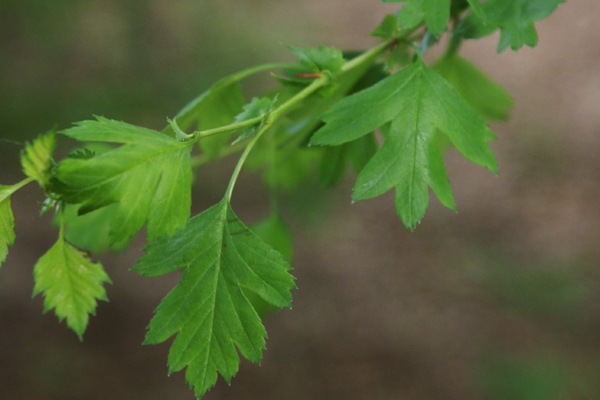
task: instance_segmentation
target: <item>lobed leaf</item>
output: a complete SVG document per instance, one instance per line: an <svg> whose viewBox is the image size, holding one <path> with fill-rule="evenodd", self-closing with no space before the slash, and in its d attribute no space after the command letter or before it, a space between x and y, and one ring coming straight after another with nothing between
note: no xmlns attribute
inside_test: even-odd
<svg viewBox="0 0 600 400"><path fill-rule="evenodd" d="M526 45L533 48L537 43L538 37L534 22L548 17L564 0L487 0L482 6L485 12L485 19L499 26L501 30L501 35L498 47L498 53L502 52L510 46L515 51Z"/></svg>
<svg viewBox="0 0 600 400"><path fill-rule="evenodd" d="M354 201L375 197L395 187L396 191L396 208L405 225L413 230L423 216L428 204L427 186L431 187L442 203L452 209L456 209L439 146L436 128L441 130L466 158L493 171L497 172L497 163L486 142L496 138L485 122L444 79L418 59L415 63L369 88L340 101L322 116L325 126L315 133L310 144L329 145L339 145L357 139L380 127L385 127L385 140L382 146L366 165L359 175L352 197Z"/></svg>
<svg viewBox="0 0 600 400"><path fill-rule="evenodd" d="M61 235L58 241L39 259L34 268L34 276L35 284L33 292L33 296L43 292L45 312L51 309L55 309L55 313L61 321L66 318L67 326L73 330L81 340L83 334L88 324L90 314L94 315L98 300L108 301L103 283L112 283L101 264L91 262L84 253L78 250L65 241Z"/></svg>
<svg viewBox="0 0 600 400"><path fill-rule="evenodd" d="M256 311L246 296L245 291L253 292L269 304L278 308L289 307L291 302L290 290L295 288L294 279L288 272L291 268L282 255L264 243L239 220L230 207L228 200L224 198L221 202L191 219L183 230L176 232L171 239L162 238L148 245L145 250L147 254L133 270L147 276L157 276L179 269L184 269L181 281L160 303L150 324L145 343L154 344L163 342L173 335L177 335L170 350L168 363L170 372L178 371L187 366L186 379L190 386L194 386L196 396L200 397L215 384L218 372L229 382L239 369L239 359L236 349L246 358L257 363L261 358L265 343L266 332Z"/></svg>
<svg viewBox="0 0 600 400"><path fill-rule="evenodd" d="M97 121L82 121L75 127L62 132L69 137L82 141L94 141L124 143L124 145L88 159L65 159L57 166L55 176L59 182L54 189L66 203L82 204L78 211L80 215L114 203L118 204L111 221L110 235L112 247L123 248L145 223L148 223L147 234L150 240L162 235L172 235L175 230L183 226L190 213L192 173L190 163L190 145L158 132L97 116Z"/></svg>

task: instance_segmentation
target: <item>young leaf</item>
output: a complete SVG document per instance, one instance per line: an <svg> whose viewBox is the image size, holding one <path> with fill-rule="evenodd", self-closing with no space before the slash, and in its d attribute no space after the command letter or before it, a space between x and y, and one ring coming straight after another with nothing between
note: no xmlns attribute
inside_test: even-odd
<svg viewBox="0 0 600 400"><path fill-rule="evenodd" d="M526 45L533 48L537 43L538 39L537 32L534 25L534 21L542 20L550 15L564 0L489 0L482 4L485 14L485 19L499 26L501 30L501 35L498 50L499 53L503 51L510 46L515 51Z"/></svg>
<svg viewBox="0 0 600 400"><path fill-rule="evenodd" d="M108 301L102 282L112 283L101 264L92 262L86 257L85 253L81 252L66 242L61 234L58 241L52 246L50 250L39 259L34 268L34 276L35 284L33 292L33 296L43 292L45 312L53 308L60 321L66 318L67 326L73 330L81 340L83 334L87 326L90 314L94 315L98 300Z"/></svg>
<svg viewBox="0 0 600 400"><path fill-rule="evenodd" d="M294 279L288 272L291 268L282 255L268 246L242 224L230 207L228 200L224 198L221 202L188 221L184 229L176 232L171 239L162 238L148 245L146 249L147 255L141 258L134 270L146 276L158 276L184 267L184 272L180 282L165 298L158 307L149 327L145 343L154 344L163 342L173 335L177 335L170 350L168 361L170 373L187 367L186 378L190 386L194 386L196 396L200 397L215 384L218 372L229 382L239 369L239 359L236 347L243 356L253 362L258 362L261 358L265 343L266 332L257 313L244 294L245 290L254 292L270 304L279 308L290 306L291 300L290 290L295 288Z"/></svg>
<svg viewBox="0 0 600 400"><path fill-rule="evenodd" d="M116 248L123 248L147 221L148 225L148 236L150 240L162 235L171 235L178 228L183 226L190 213L192 171L191 173L189 144L184 143L159 132L100 117L95 121L84 121L61 133L81 141L94 141L124 143L124 145L88 159L65 159L57 166L55 175L59 182L54 189L66 203L82 204L79 210L80 215L118 202L118 206L111 221L111 245Z"/></svg>
<svg viewBox="0 0 600 400"><path fill-rule="evenodd" d="M272 107L276 100L272 100L266 97L260 99L255 97L251 101L251 102L243 107L243 111L235 117L235 122L238 123L262 116L271 111ZM235 143L253 135L256 133L262 124L258 123L246 129L234 142Z"/></svg>
<svg viewBox="0 0 600 400"><path fill-rule="evenodd" d="M345 62L343 55L341 51L332 47L328 48L322 45L318 46L318 48L299 48L287 45L286 47L294 53L298 57L300 64L312 72L317 72L328 71L335 73L340 71Z"/></svg>
<svg viewBox="0 0 600 400"><path fill-rule="evenodd" d="M444 79L418 59L414 64L387 78L372 87L347 98L338 103L321 117L327 124L312 137L311 144L338 145L354 140L386 124L391 123L382 146L360 173L353 194L354 201L375 197L396 186L396 209L406 226L413 229L423 216L428 204L427 186L431 187L444 206L454 209L455 205L437 140L436 127L446 134L455 146L466 158L495 172L497 168L496 161L486 142L496 138L485 122Z"/></svg>
<svg viewBox="0 0 600 400"><path fill-rule="evenodd" d="M55 145L55 131L51 131L40 136L33 141L33 143L27 143L25 149L21 154L21 162L25 175L34 179L39 182L42 187L44 188L49 178L49 172L52 161L52 155Z"/></svg>
<svg viewBox="0 0 600 400"><path fill-rule="evenodd" d="M399 28L408 29L416 27L424 19L429 31L436 36L438 36L445 31L450 17L450 12L451 0L408 0L406 5L403 6L398 15ZM387 0L383 2L398 2L401 0Z"/></svg>
<svg viewBox="0 0 600 400"><path fill-rule="evenodd" d="M489 120L504 120L508 119L510 109L514 106L514 101L511 95L500 85L473 64L458 55L455 55L442 57L431 67L435 70L451 84L462 96L470 106L478 112L485 118Z"/></svg>

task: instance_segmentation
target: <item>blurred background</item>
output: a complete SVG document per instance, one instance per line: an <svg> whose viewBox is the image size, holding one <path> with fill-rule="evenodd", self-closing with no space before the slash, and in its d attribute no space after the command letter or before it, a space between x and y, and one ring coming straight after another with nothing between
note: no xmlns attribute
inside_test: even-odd
<svg viewBox="0 0 600 400"><path fill-rule="evenodd" d="M581 0L563 3L551 17L536 24L540 39L538 47L496 55L497 35L463 45L462 52L514 94L516 104L509 122L492 125L500 140L491 144L501 166L498 178L451 151L446 162L458 207L456 215L433 199L423 223L413 232L406 230L396 216L391 192L377 199L349 204L354 177L349 173L341 186L331 191L310 180L302 191L287 193L282 199L282 213L293 232L295 243L294 273L299 289L294 292L293 308L266 317L269 338L261 367L244 361L230 388L221 378L204 399L438 399L547 400L600 398L600 42L600 2ZM397 5L370 0L293 1L289 0L154 1L2 0L0 4L0 136L21 143L55 126L61 129L95 114L159 130L165 125L165 119L219 78L243 68L265 62L289 62L294 60L281 43L303 46L327 45L350 50L365 49L377 42L367 36L386 13L395 12ZM38 218L36 202L44 200L42 192L31 184L13 196L17 239L0 271L0 398L9 400L150 399L194 399L182 372L167 376L168 345L142 346L146 326L160 300L179 280L178 274L149 279L128 271L142 253L143 237L135 240L129 251L99 257L115 284L107 286L110 303L101 302L81 342L51 312L44 314L41 295L31 300L33 265L58 237L48 215ZM226 158L199 170L194 190L194 215L221 198L236 159ZM234 194L234 209L245 223L254 223L268 214L268 196L258 185L259 175L245 174ZM1 184L13 184L20 180L19 144L0 140ZM267 75L248 80L244 87L249 96L274 83ZM62 140L57 154L64 154L72 144Z"/></svg>

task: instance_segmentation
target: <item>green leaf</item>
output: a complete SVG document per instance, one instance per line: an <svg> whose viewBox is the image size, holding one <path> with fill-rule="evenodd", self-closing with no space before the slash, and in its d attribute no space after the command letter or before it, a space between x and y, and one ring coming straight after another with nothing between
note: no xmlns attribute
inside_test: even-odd
<svg viewBox="0 0 600 400"><path fill-rule="evenodd" d="M319 72L328 71L334 73L336 73L340 71L345 62L343 55L341 51L332 47L329 48L321 45L316 48L299 48L287 45L286 47L294 53L298 57L300 64L312 72Z"/></svg>
<svg viewBox="0 0 600 400"><path fill-rule="evenodd" d="M387 14L384 18L379 26L369 34L373 36L379 37L385 39L396 37L394 36L398 34L399 30L398 24L398 20L396 16L392 14Z"/></svg>
<svg viewBox="0 0 600 400"><path fill-rule="evenodd" d="M21 153L21 162L25 175L34 179L39 182L42 187L45 187L50 177L49 173L52 163L52 156L55 146L55 131L52 131L40 136L33 141L33 143L27 143L25 149Z"/></svg>
<svg viewBox="0 0 600 400"><path fill-rule="evenodd" d="M444 79L418 59L414 64L387 78L372 87L340 101L321 117L327 124L312 137L311 144L337 145L354 140L384 125L390 124L382 146L360 173L353 194L354 201L375 197L396 186L396 208L405 225L413 230L423 216L428 204L427 186L430 186L443 204L452 209L456 209L437 139L436 127L445 133L459 151L468 159L493 171L497 172L497 163L486 142L497 139L485 122Z"/></svg>
<svg viewBox="0 0 600 400"><path fill-rule="evenodd" d="M478 39L492 34L498 29L497 25L485 19L478 14L473 12L459 22L452 33L453 39L457 38L472 39Z"/></svg>
<svg viewBox="0 0 600 400"><path fill-rule="evenodd" d="M63 216L66 228L65 235L66 240L79 248L90 251L96 254L100 254L106 251L110 246L110 228L113 216L116 212L118 208L118 203L114 203L110 205L81 215L78 214L79 205L66 205Z"/></svg>
<svg viewBox="0 0 600 400"><path fill-rule="evenodd" d="M271 111L272 107L276 100L265 97L260 99L255 97L251 101L250 103L243 106L243 111L235 117L235 122L237 123L264 116L266 114ZM259 130L263 123L257 123L246 129L234 142L234 143L254 135Z"/></svg>
<svg viewBox="0 0 600 400"><path fill-rule="evenodd" d="M225 197L221 202L190 220L184 229L178 232L169 240L162 238L148 245L145 250L148 254L142 258L134 269L143 275L156 276L183 268L184 272L180 282L165 298L158 307L149 327L145 343L154 344L163 342L173 335L177 335L170 350L168 362L170 372L178 371L187 366L186 378L190 386L195 386L195 394L199 398L216 383L218 371L228 383L239 369L239 359L236 347L243 356L253 362L258 362L261 358L265 343L266 332L257 313L244 294L245 290L254 292L271 305L281 308L290 306L291 300L290 290L295 288L294 279L288 272L291 268L282 255L264 243L238 220Z"/></svg>
<svg viewBox="0 0 600 400"><path fill-rule="evenodd" d="M11 195L16 191L31 181L31 179L26 179L18 183L10 186L0 185L0 266L5 260L8 254L8 246L12 246L16 237L15 235L14 228L15 224L14 217L11 206Z"/></svg>
<svg viewBox="0 0 600 400"><path fill-rule="evenodd" d="M16 237L14 231L15 222L14 221L14 216L11 207L10 198L13 191L11 190L12 186L6 186L0 185L0 266L5 260L8 254L8 246L12 246Z"/></svg>
<svg viewBox="0 0 600 400"><path fill-rule="evenodd" d="M504 120L508 119L510 110L514 105L514 101L511 95L500 85L473 64L458 55L442 57L432 67L456 89L471 107L481 114L485 118L489 120Z"/></svg>
<svg viewBox="0 0 600 400"><path fill-rule="evenodd" d="M398 15L398 24L401 29L410 29L419 25L424 19L427 27L432 34L438 36L446 30L450 16L450 12L451 0L409 0L402 8ZM383 2L399 2L387 0Z"/></svg>
<svg viewBox="0 0 600 400"><path fill-rule="evenodd" d="M84 121L61 133L81 141L94 141L124 143L124 145L88 159L65 159L56 168L56 177L60 183L54 189L66 203L82 204L78 213L82 214L119 202L111 221L111 246L118 249L123 248L147 221L147 233L149 240L162 235L172 235L175 230L185 225L190 212L192 171L191 173L189 145L155 131L104 118L98 116L97 121Z"/></svg>
<svg viewBox="0 0 600 400"><path fill-rule="evenodd" d="M277 212L272 212L267 218L249 227L255 234L267 244L280 253L285 257L287 261L291 263L293 258L293 239L292 234L289 228L281 218ZM248 290L244 290L244 293L260 317L263 318L268 314L278 309L265 301L257 294Z"/></svg>
<svg viewBox="0 0 600 400"><path fill-rule="evenodd" d="M510 46L515 51L526 45L533 48L537 43L538 39L537 32L534 25L534 21L542 20L550 15L564 0L489 0L482 4L485 14L485 18L491 22L499 26L501 30L501 35L498 50L499 53L503 51Z"/></svg>
<svg viewBox="0 0 600 400"><path fill-rule="evenodd" d="M67 326L73 330L81 340L83 334L88 324L89 314L95 315L97 300L108 301L106 295L103 282L111 283L101 264L91 262L84 253L78 250L65 241L61 235L58 241L39 259L34 268L34 276L35 284L33 292L33 296L43 292L45 312L53 308L60 321L66 318Z"/></svg>
<svg viewBox="0 0 600 400"><path fill-rule="evenodd" d="M479 17L484 18L485 18L485 12L480 2L480 0L467 0L472 9Z"/></svg>

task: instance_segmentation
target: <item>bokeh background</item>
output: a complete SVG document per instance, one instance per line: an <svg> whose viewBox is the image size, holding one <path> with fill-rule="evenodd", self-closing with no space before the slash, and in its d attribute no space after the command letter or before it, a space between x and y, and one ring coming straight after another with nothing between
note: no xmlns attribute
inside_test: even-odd
<svg viewBox="0 0 600 400"><path fill-rule="evenodd" d="M309 179L305 189L283 195L281 208L295 238L294 272L299 289L294 292L293 308L267 317L268 342L261 367L244 361L230 388L222 379L204 399L434 399L551 400L600 398L600 29L600 2L581 0L563 3L551 17L537 24L540 40L538 47L496 55L497 35L463 45L462 52L512 92L517 102L509 122L492 125L500 140L491 144L501 166L498 178L451 151L446 162L458 206L456 214L433 201L423 223L413 232L407 231L395 215L392 193L352 205L349 200L354 177L349 174L337 190L325 189ZM254 64L294 60L280 43L302 46L326 45L355 50L375 44L366 34L398 6L371 0L292 1L288 0L219 1L1 0L0 5L0 137L0 164L2 185L22 180L18 159L21 146L10 141L24 142L57 125L59 129L96 114L160 130L179 108L222 76ZM149 280L129 271L141 253L143 237L137 238L128 252L100 257L114 283L107 288L110 303L101 303L81 343L52 313L42 314L42 297L31 299L33 265L57 238L49 216L38 217L36 202L44 200L41 191L32 185L13 195L17 240L0 272L0 398L9 400L150 399L193 399L181 372L168 377L166 363L169 344L142 346L145 328L159 300L178 282L178 274ZM221 198L235 159L223 159L198 171L193 208L195 214ZM233 195L236 212L248 224L267 216L268 195L260 188L258 175L246 174ZM266 75L244 83L248 97L274 82ZM63 155L72 144L62 140L58 153Z"/></svg>

